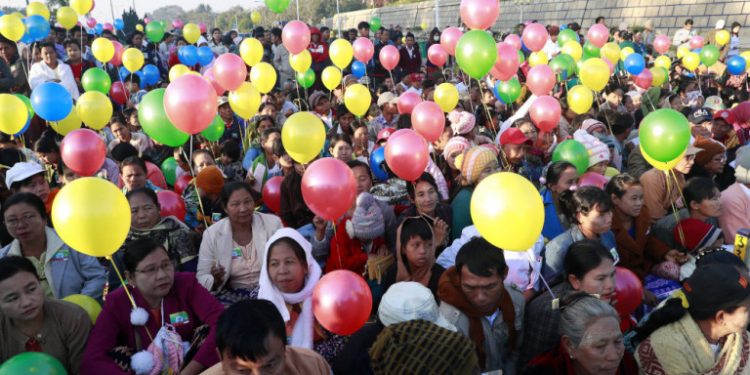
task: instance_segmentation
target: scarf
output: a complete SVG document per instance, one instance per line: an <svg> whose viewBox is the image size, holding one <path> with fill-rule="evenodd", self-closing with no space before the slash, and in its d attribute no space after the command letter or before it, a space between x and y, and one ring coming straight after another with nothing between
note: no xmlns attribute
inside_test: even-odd
<svg viewBox="0 0 750 375"><path fill-rule="evenodd" d="M479 311L470 303L461 290L460 283L460 277L455 267L451 267L442 274L439 282L438 295L442 301L454 306L467 316L469 320L469 337L474 342L478 358L483 367L485 363L484 334L481 319L486 316ZM516 347L515 310L510 296L504 288L498 306L502 314L503 320L508 325L508 332L509 342L512 348Z"/></svg>
<svg viewBox="0 0 750 375"><path fill-rule="evenodd" d="M428 284L432 274L432 268L435 263L435 246L432 246L431 250L431 254L428 255L428 262L425 266L417 269L405 263L408 262L402 252L402 247L400 238L403 225L403 221L397 230L396 239L397 242L396 247L397 252L396 256L397 262L397 269L396 282L407 281L413 281L418 282L429 288ZM432 231L432 225L428 223L428 224ZM433 240L434 238L434 230L433 232ZM421 219L426 221L428 219Z"/></svg>
<svg viewBox="0 0 750 375"><path fill-rule="evenodd" d="M299 232L290 228L282 228L277 231L267 242L263 257L259 283L258 299L264 299L272 302L280 313L285 322L289 321L291 317L286 304L296 305L301 303L301 311L292 331L291 346L313 349L315 319L312 310L312 296L313 290L321 276L321 269L312 256L312 246ZM305 250L308 272L303 289L296 293L283 293L273 284L268 274L267 266L269 249L272 244L282 238L289 238L299 244Z"/></svg>

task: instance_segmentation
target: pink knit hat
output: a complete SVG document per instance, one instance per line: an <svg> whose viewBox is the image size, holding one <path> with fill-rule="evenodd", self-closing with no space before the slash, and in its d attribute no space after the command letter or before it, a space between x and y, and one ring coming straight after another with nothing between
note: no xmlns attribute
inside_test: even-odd
<svg viewBox="0 0 750 375"><path fill-rule="evenodd" d="M448 113L448 119L451 123L451 127L454 135L461 135L466 134L472 131L476 123L476 119L474 115L469 112L454 110Z"/></svg>
<svg viewBox="0 0 750 375"><path fill-rule="evenodd" d="M471 143L465 138L460 136L457 136L450 138L443 150L443 156L450 166L454 166L455 158L456 156L461 154L467 149L471 147Z"/></svg>
<svg viewBox="0 0 750 375"><path fill-rule="evenodd" d="M593 166L601 162L610 160L610 153L609 148L595 137L586 132L585 130L579 129L574 134L574 139L585 146L589 155L589 167Z"/></svg>

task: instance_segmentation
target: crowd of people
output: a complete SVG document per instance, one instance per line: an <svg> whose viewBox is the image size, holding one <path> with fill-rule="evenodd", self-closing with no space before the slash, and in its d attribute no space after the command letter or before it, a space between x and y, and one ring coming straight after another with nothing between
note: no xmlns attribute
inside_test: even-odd
<svg viewBox="0 0 750 375"><path fill-rule="evenodd" d="M437 62L421 50L417 38L427 37L425 48L444 43L445 30L434 29L421 36L401 27L375 28L366 21L336 37L329 28L309 26L309 51L315 81L303 86L282 37L283 25L256 28L246 37L236 31L204 30L194 46L209 48L215 58L240 52L243 39L254 38L262 47L261 61L272 65L278 78L251 118L241 116L229 90L221 89L215 107L219 134L196 133L177 148L162 143L141 124L148 95L175 80L173 67L186 64L181 48L190 45L179 27L166 33L161 41L149 40L143 31L119 32L52 27L48 38L27 44L0 37L0 93L28 97L45 82L59 83L75 100L89 90L83 76L89 69L102 69L124 92L109 92L115 113L98 133L106 147L106 160L94 175L116 185L127 199L132 217L127 239L109 259L97 258L69 246L57 232L51 215L56 197L81 176L64 160L62 123L32 116L21 134L0 133L0 244L0 364L28 352L46 352L70 374L178 373L183 374L393 374L397 373L622 374L749 373L750 285L744 250L750 226L750 111L746 71L733 75L727 68L740 53L739 22L726 31L723 19L700 42L721 49L717 63L688 70L675 55L697 37L690 20L674 35L670 52L658 53L658 33L650 21L639 31L598 17L587 29L600 25L608 31L607 42L642 56L648 71L665 55L670 63L664 81L644 86L623 59L611 62L606 87L594 93L593 104L581 112L570 97L580 78L557 70L549 93L562 110L551 130L535 116L531 65L540 65L538 52L519 45L519 63L512 76L522 87L510 98L494 74L471 80L455 58ZM474 223L475 191L496 172L513 172L534 186L543 204L543 227L529 249L505 249L493 243ZM388 161L392 134L415 127L405 97L438 102L438 87L448 84L459 94L457 102L442 112L438 137L428 143L429 159L418 177L405 181ZM315 315L315 288L328 274L343 270L354 272L366 282L372 297L370 319L352 334L337 332ZM330 221L312 209L304 182L311 163L328 158L343 162L354 177L355 198L342 216ZM689 124L690 143L668 164L645 153L641 125L662 109L670 109ZM300 162L285 142L285 121L299 112L309 112L326 127L325 145L310 162ZM322 72L333 64L329 49L338 38L372 40L373 54L366 64L344 68L340 83L329 91ZM156 81L145 71L123 73L115 62L101 63L91 51L94 38L105 38L142 52L146 64L156 67ZM567 54L557 36L573 34L586 53L599 56L578 23L545 26L544 58ZM373 99L363 115L351 109L344 96L352 85L364 85ZM524 29L540 25L532 21L493 36L497 42L524 39ZM386 45L398 49L398 64L393 67L379 58ZM213 66L194 63L187 70L204 76ZM572 141L585 152L566 157ZM91 202L106 209L109 203L90 195ZM344 195L327 197L332 205Z"/></svg>

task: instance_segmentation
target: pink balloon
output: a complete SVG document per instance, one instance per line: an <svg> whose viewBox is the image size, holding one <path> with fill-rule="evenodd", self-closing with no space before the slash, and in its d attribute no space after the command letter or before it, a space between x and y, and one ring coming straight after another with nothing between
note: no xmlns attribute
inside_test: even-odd
<svg viewBox="0 0 750 375"><path fill-rule="evenodd" d="M96 26L97 22L95 18L93 17L88 17L86 21L86 23L89 28L93 28Z"/></svg>
<svg viewBox="0 0 750 375"><path fill-rule="evenodd" d="M599 188L603 190L608 182L606 177L598 173L592 172L587 172L579 177L578 187L590 186L594 186Z"/></svg>
<svg viewBox="0 0 750 375"><path fill-rule="evenodd" d="M410 114L414 111L412 110L419 104L423 102L419 94L413 91L408 91L400 95L398 99L397 106L400 114Z"/></svg>
<svg viewBox="0 0 750 375"><path fill-rule="evenodd" d="M419 103L415 106L411 114L411 118L412 126L415 131L429 142L434 142L438 140L442 134L445 128L445 116L439 105L434 102L427 101Z"/></svg>
<svg viewBox="0 0 750 375"><path fill-rule="evenodd" d="M213 70L214 80L222 87L230 91L238 89L244 82L247 76L247 68L241 57L235 54L226 53L219 56L215 61L212 70Z"/></svg>
<svg viewBox="0 0 750 375"><path fill-rule="evenodd" d="M690 48L691 49L699 49L703 47L704 45L704 39L702 36L696 35L691 38L689 42Z"/></svg>
<svg viewBox="0 0 750 375"><path fill-rule="evenodd" d="M537 98L532 104L529 110L529 113L532 121L542 132L551 132L556 127L557 127L561 117L561 107L559 101L555 98L549 95L545 95Z"/></svg>
<svg viewBox="0 0 750 375"><path fill-rule="evenodd" d="M203 77L211 84L215 91L217 95L218 96L222 96L227 90L222 87L221 85L216 82L213 71L213 67L211 67L204 72Z"/></svg>
<svg viewBox="0 0 750 375"><path fill-rule="evenodd" d="M456 46L463 33L459 28L455 27L448 27L441 33L440 40L440 44L446 52L452 56L455 55Z"/></svg>
<svg viewBox="0 0 750 375"><path fill-rule="evenodd" d="M522 47L522 43L521 39L518 35L514 34L510 34L505 37L504 42L511 45L515 50L516 51L520 51Z"/></svg>
<svg viewBox="0 0 750 375"><path fill-rule="evenodd" d="M529 70L527 76L526 85L532 93L538 96L544 95L548 95L554 87L556 80L555 72L547 65L537 65Z"/></svg>
<svg viewBox="0 0 750 375"><path fill-rule="evenodd" d="M544 25L537 23L532 23L524 28L522 39L525 46L530 50L536 52L542 50L546 43L549 38L549 35Z"/></svg>
<svg viewBox="0 0 750 375"><path fill-rule="evenodd" d="M313 313L317 321L328 330L338 335L350 335L359 330L368 321L372 307L372 296L369 286L361 276L347 270L338 270L325 274L316 284L312 294L312 305Z"/></svg>
<svg viewBox="0 0 750 375"><path fill-rule="evenodd" d="M76 129L67 134L63 139L60 146L60 152L63 163L77 174L83 177L92 176L103 166L106 156L106 147L101 137L94 131L87 129Z"/></svg>
<svg viewBox="0 0 750 375"><path fill-rule="evenodd" d="M199 28L201 33L204 34L207 32L207 27L205 23L201 22L200 24L199 22Z"/></svg>
<svg viewBox="0 0 750 375"><path fill-rule="evenodd" d="M662 54L666 53L669 49L671 45L671 41L669 37L665 35L657 35L654 39L653 44L654 50L659 53Z"/></svg>
<svg viewBox="0 0 750 375"><path fill-rule="evenodd" d="M145 24L147 24L151 22L151 19L148 17L144 17L144 19L143 20Z"/></svg>
<svg viewBox="0 0 750 375"><path fill-rule="evenodd" d="M398 65L400 57L398 49L394 46L388 45L381 49L379 55L379 59L382 65L386 70L390 71L394 69Z"/></svg>
<svg viewBox="0 0 750 375"><path fill-rule="evenodd" d="M157 197L160 208L160 216L162 217L175 216L179 221L184 221L186 214L186 206L182 197L173 191L167 190L162 190L157 193Z"/></svg>
<svg viewBox="0 0 750 375"><path fill-rule="evenodd" d="M490 73L494 78L502 81L506 81L513 77L516 74L520 64L519 61L517 51L512 45L506 42L497 43L497 59L495 64L491 70Z"/></svg>
<svg viewBox="0 0 750 375"><path fill-rule="evenodd" d="M615 65L606 58L601 58L604 62L608 64L610 72L610 75L614 74L615 69Z"/></svg>
<svg viewBox="0 0 750 375"><path fill-rule="evenodd" d="M109 96L115 103L122 105L126 103L129 97L129 90L126 90L123 81L116 81L111 84Z"/></svg>
<svg viewBox="0 0 750 375"><path fill-rule="evenodd" d="M592 44L598 48L600 48L608 42L609 36L609 31L607 27L601 24L593 24L589 29L587 33L587 40Z"/></svg>
<svg viewBox="0 0 750 375"><path fill-rule="evenodd" d="M439 44L434 44L429 47L427 52L428 60L434 65L438 67L443 67L448 59L448 54L443 47Z"/></svg>
<svg viewBox="0 0 750 375"><path fill-rule="evenodd" d="M360 37L354 41L352 45L353 49L353 53L356 60L361 62L365 64L371 60L374 54L374 45L368 38Z"/></svg>
<svg viewBox="0 0 750 375"><path fill-rule="evenodd" d="M304 201L310 210L318 216L330 221L338 220L342 216L352 207L356 198L356 183L353 172L343 161L330 157L315 160L306 170L301 181L301 188Z"/></svg>
<svg viewBox="0 0 750 375"><path fill-rule="evenodd" d="M469 28L483 30L490 28L495 22L499 15L500 9L498 0L462 0L460 4L460 13L461 19Z"/></svg>
<svg viewBox="0 0 750 375"><path fill-rule="evenodd" d="M184 22L183 21L179 19L175 19L174 21L173 19L172 25L174 29L180 29L184 26Z"/></svg>
<svg viewBox="0 0 750 375"><path fill-rule="evenodd" d="M294 20L285 25L282 31L282 40L283 44L291 54L299 54L309 46L311 40L310 29L304 22Z"/></svg>
<svg viewBox="0 0 750 375"><path fill-rule="evenodd" d="M385 157L388 167L400 178L407 181L414 181L418 179L426 169L429 160L428 147L427 143L424 138L411 129L401 129L392 134L386 143L385 150Z"/></svg>
<svg viewBox="0 0 750 375"><path fill-rule="evenodd" d="M107 22L103 24L103 30L113 31L114 29L113 25L111 23Z"/></svg>
<svg viewBox="0 0 750 375"><path fill-rule="evenodd" d="M164 109L169 120L180 130L189 134L195 134L199 133L210 125L213 121L217 113L217 96L213 87L202 77L191 74L187 74L178 78L167 86L164 96Z"/></svg>
<svg viewBox="0 0 750 375"><path fill-rule="evenodd" d="M640 88L647 89L651 87L653 80L653 75L649 69L644 69L643 71L633 78L634 83Z"/></svg>
<svg viewBox="0 0 750 375"><path fill-rule="evenodd" d="M118 41L112 41L112 42L114 46L115 52L112 59L109 62L115 66L120 66L122 63L122 55L125 49Z"/></svg>

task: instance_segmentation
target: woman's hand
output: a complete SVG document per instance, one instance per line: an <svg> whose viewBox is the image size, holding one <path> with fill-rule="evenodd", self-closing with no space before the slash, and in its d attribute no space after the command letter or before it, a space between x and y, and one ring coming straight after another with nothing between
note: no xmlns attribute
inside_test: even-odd
<svg viewBox="0 0 750 375"><path fill-rule="evenodd" d="M216 263L211 268L210 272L214 279L213 289L218 290L221 284L223 284L226 273L224 267Z"/></svg>
<svg viewBox="0 0 750 375"><path fill-rule="evenodd" d="M443 219L437 218L434 223L434 228L433 228L435 236L434 243L436 248L437 247L444 244L448 236L450 229L448 225Z"/></svg>
<svg viewBox="0 0 750 375"><path fill-rule="evenodd" d="M665 260L673 262L680 264L682 264L688 261L689 257L688 255L680 251L675 249L671 249L664 256Z"/></svg>

